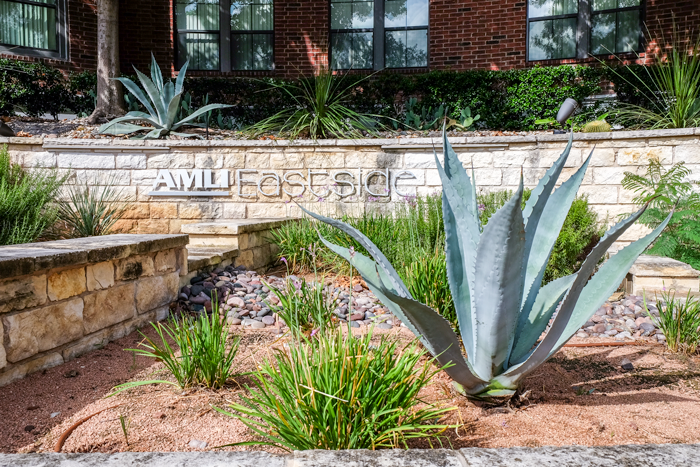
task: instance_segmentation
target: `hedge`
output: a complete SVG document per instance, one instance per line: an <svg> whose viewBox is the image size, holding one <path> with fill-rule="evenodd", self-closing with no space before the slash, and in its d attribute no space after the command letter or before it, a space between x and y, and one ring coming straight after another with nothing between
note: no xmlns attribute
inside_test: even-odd
<svg viewBox="0 0 700 467"><path fill-rule="evenodd" d="M470 107L473 114L480 114L479 128L508 130L531 130L539 127L534 122L539 119L554 117L560 104L568 97L581 101L592 94L599 93L601 80L608 78L609 70L594 67L565 65L561 66L508 70L435 71L423 74L377 73L367 78L357 75L351 75L344 78L353 91L347 105L359 111L400 119L406 102L411 96L419 99L419 106L430 106L435 108L444 103L453 117L465 107ZM71 74L67 79L58 71L40 63L0 60L0 114L8 115L20 109L30 115L53 114L63 111L70 111L80 114L88 114L93 110L96 82L93 72ZM195 106L201 106L207 96L210 103L224 103L234 105L224 113L244 125L254 123L294 104L285 93L271 86L278 79L216 78L187 78L185 86ZM625 90L634 100L634 90L628 85Z"/></svg>

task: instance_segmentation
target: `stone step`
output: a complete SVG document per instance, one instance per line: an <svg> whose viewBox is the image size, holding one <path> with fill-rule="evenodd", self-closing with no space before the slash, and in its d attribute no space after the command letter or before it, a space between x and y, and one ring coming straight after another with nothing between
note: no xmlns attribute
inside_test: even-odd
<svg viewBox="0 0 700 467"><path fill-rule="evenodd" d="M291 218L271 219L265 218L251 219L228 220L224 222L214 222L186 224L182 226L182 233L188 234L190 239L190 246L217 246L238 248L242 251L261 245L263 240L261 233L279 227L294 219Z"/></svg>
<svg viewBox="0 0 700 467"><path fill-rule="evenodd" d="M674 290L677 298L684 296L690 291L692 295L700 294L700 271L695 270L688 264L670 258L648 255L641 255L632 266L626 279L625 289L629 293L640 296L644 293L648 296L658 292Z"/></svg>

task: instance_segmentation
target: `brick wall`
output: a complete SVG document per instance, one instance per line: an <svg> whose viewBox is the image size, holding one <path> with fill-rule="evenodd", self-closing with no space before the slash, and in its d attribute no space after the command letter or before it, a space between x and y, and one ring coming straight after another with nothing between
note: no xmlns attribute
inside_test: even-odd
<svg viewBox="0 0 700 467"><path fill-rule="evenodd" d="M526 62L526 0L431 0L430 20L429 63L431 69L506 69L533 66L532 62ZM272 72L238 72L231 75L259 75L292 76L309 73L320 65L327 65L329 10L329 0L279 1L275 5L275 52L276 70ZM132 73L132 65L147 70L152 51L165 70L174 68L173 0L146 0L137 2L120 0L120 50L123 71ZM94 69L96 64L96 0L70 0L69 4L70 58L66 61L47 61L66 70ZM681 34L700 30L700 3L696 0L646 0L646 22L652 34L662 31L671 31L674 21ZM595 58L536 62L545 65L555 65L565 63L597 63ZM217 72L192 72L193 75L221 75Z"/></svg>

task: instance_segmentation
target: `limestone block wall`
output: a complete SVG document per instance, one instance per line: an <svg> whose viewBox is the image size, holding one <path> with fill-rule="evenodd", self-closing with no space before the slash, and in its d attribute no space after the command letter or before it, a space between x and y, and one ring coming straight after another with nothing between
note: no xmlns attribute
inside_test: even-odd
<svg viewBox="0 0 700 467"><path fill-rule="evenodd" d="M136 204L120 226L125 231L144 233L181 233L184 224L258 218L282 218L301 214L292 199L330 215L350 214L402 202L409 196L430 194L440 190L440 182L433 155L433 144L440 153L441 138L414 138L310 141L180 140L139 141L105 139L85 140L26 138L0 138L0 144L7 143L13 158L27 167L50 167L71 173L71 183L89 181L98 185L110 180L136 199ZM667 165L683 161L693 171L692 178L700 181L700 129L631 131L574 135L574 145L561 180L567 179L596 147L580 191L600 214L613 220L620 214L634 211L633 193L622 189L621 181L626 171L642 173L650 159L655 158ZM538 135L490 137L457 137L449 139L465 165L474 167L478 189L485 191L516 188L522 171L526 186L533 187L566 146L568 135ZM635 225L621 240L620 246L640 237L647 229ZM183 197L174 194L178 191L187 192Z"/></svg>
<svg viewBox="0 0 700 467"><path fill-rule="evenodd" d="M60 364L121 337L146 324L167 317L169 304L176 299L180 276L187 274L186 235L113 235L101 237L57 241L0 247L0 386L39 370Z"/></svg>

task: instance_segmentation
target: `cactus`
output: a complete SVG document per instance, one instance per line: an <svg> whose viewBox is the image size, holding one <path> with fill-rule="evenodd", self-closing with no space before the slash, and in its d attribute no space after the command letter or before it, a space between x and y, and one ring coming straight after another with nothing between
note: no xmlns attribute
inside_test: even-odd
<svg viewBox="0 0 700 467"><path fill-rule="evenodd" d="M475 185L452 148L443 130L444 166L435 158L443 186L443 210L446 235L445 245L448 277L457 315L461 341L448 322L432 309L414 300L392 265L368 238L346 223L303 210L315 218L336 227L355 238L373 258L368 257L321 239L326 246L350 262L358 271L374 293L420 340L442 365L452 364L445 370L454 381L457 390L468 397L493 402L508 400L515 393L523 379L558 351L594 313L616 289L636 259L664 229L671 215L651 233L621 250L596 270L599 262L608 249L644 212L645 207L612 227L592 250L577 273L560 278L542 286L542 278L553 247L589 164L593 152L573 175L553 192L571 150L573 135L562 155L545 174L522 210L523 180L515 194L490 220L482 232L480 228ZM548 324L558 307L558 313L547 331Z"/></svg>
<svg viewBox="0 0 700 467"><path fill-rule="evenodd" d="M611 125L604 120L595 120L588 123L584 126L582 130L584 133L607 132L611 131Z"/></svg>

